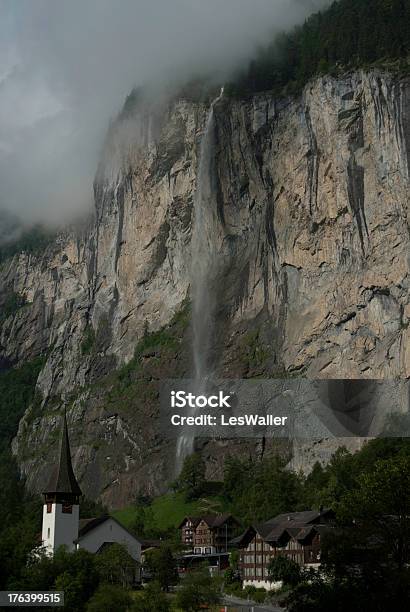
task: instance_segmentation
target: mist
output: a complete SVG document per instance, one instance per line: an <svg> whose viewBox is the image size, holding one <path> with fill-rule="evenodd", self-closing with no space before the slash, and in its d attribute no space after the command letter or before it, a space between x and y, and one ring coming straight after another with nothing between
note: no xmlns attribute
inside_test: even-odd
<svg viewBox="0 0 410 612"><path fill-rule="evenodd" d="M109 121L118 113L130 89L148 82L179 81L206 73L226 74L247 62L258 46L267 42L275 31L291 27L325 4L324 0L154 0L69 0L56 2L52 0L0 0L0 207L21 217L24 223L38 222L60 224L92 209L92 183Z"/></svg>

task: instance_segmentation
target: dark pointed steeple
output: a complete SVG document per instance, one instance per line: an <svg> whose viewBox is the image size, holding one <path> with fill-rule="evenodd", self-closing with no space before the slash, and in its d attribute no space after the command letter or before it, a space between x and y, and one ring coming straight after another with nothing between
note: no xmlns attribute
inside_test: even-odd
<svg viewBox="0 0 410 612"><path fill-rule="evenodd" d="M47 486L44 492L47 498L54 497L58 497L65 500L77 500L82 493L75 477L72 465L68 432L66 412L64 410L62 437L61 437L59 461L54 467Z"/></svg>

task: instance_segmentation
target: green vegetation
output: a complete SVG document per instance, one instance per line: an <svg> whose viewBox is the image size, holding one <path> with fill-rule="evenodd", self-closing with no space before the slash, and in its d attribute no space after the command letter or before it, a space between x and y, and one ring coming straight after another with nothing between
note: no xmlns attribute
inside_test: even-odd
<svg viewBox="0 0 410 612"><path fill-rule="evenodd" d="M15 459L11 453L11 441L16 434L19 421L27 407L34 401L36 382L44 362L44 358L40 357L18 368L10 369L0 373L0 545L0 588L13 587L25 576L27 560L31 552L38 544L37 536L41 528L42 503L40 497L29 494L25 488L25 481L21 478ZM81 508L81 517L100 515L105 510L101 505L85 499Z"/></svg>
<svg viewBox="0 0 410 612"><path fill-rule="evenodd" d="M27 304L25 297L13 291L6 294L5 299L3 303L0 308L0 322L6 320L9 316L13 315L17 312Z"/></svg>
<svg viewBox="0 0 410 612"><path fill-rule="evenodd" d="M113 512L113 515L123 524L127 527L132 529L135 533L149 537L153 537L157 534L169 533L175 530L185 516L189 515L194 516L206 512L221 512L227 509L226 502L222 498L217 496L206 497L196 500L187 502L184 493L168 493L164 495L156 498L147 506L137 505ZM139 519L142 513L142 525Z"/></svg>
<svg viewBox="0 0 410 612"><path fill-rule="evenodd" d="M16 255L24 252L24 253L36 255L43 251L52 243L55 238L55 234L40 225L36 225L31 228L26 230L21 233L19 238L10 242L5 242L0 245L0 263Z"/></svg>
<svg viewBox="0 0 410 612"><path fill-rule="evenodd" d="M139 370L141 365L141 358L148 352L156 352L160 353L164 356L170 352L177 350L179 343L178 339L171 329L172 322L169 327L150 334L145 334L135 349L133 359L127 364L120 369L117 373L117 379L121 384L122 389L129 387L133 380L135 372Z"/></svg>
<svg viewBox="0 0 410 612"><path fill-rule="evenodd" d="M277 582L282 581L285 586L295 586L301 583L303 574L301 566L298 563L287 557L281 555L273 558L271 561L268 568L269 579L273 582Z"/></svg>
<svg viewBox="0 0 410 612"><path fill-rule="evenodd" d="M100 578L104 583L108 583L116 585L120 585L125 588L131 587L135 580L136 566L135 562L123 545L114 542L95 558L95 564Z"/></svg>
<svg viewBox="0 0 410 612"><path fill-rule="evenodd" d="M19 578L12 583L14 589L47 590L55 589L64 591L65 597L65 604L64 609L68 611L77 612L87 609L96 610L97 602L101 601L103 594L118 603L118 610L126 610L123 604L131 601L126 589L132 584L135 566L124 547L117 544L108 548L99 555L94 555L82 549L70 553L62 546L53 557L43 555L36 559L23 568ZM90 608L86 607L88 601Z"/></svg>
<svg viewBox="0 0 410 612"><path fill-rule="evenodd" d="M267 595L267 591L263 588L259 588L253 585L247 585L243 590L242 598L249 599L257 603L264 603L266 599Z"/></svg>
<svg viewBox="0 0 410 612"><path fill-rule="evenodd" d="M150 582L144 590L139 592L135 598L134 605L132 609L133 612L169 612L171 609L169 600L165 594L161 591L159 583L154 582Z"/></svg>
<svg viewBox="0 0 410 612"><path fill-rule="evenodd" d="M287 460L276 456L268 456L261 460L254 461L241 458L229 458L225 464L223 490L224 496L229 504L232 513L240 518L244 524L250 524L268 519L291 508L295 510L304 508L304 490L302 477L286 469Z"/></svg>
<svg viewBox="0 0 410 612"><path fill-rule="evenodd" d="M230 457L226 460L224 468L224 479L222 483L210 483L203 480L201 467L201 485L202 493L193 499L185 483L181 490L158 497L115 512L116 518L137 534L147 537L175 537L175 529L185 516L197 516L204 513L229 512L239 518L244 526L257 522L261 522L290 509L295 511L324 506L334 507L347 493L357 487L360 475L372 471L378 460L410 456L410 441L406 439L388 438L373 440L365 445L359 453L351 454L344 448L337 449L327 466L322 467L318 462L307 477L287 469L288 458L268 455L261 459ZM200 459L194 455L187 458L182 473L190 474L192 466L201 465Z"/></svg>
<svg viewBox="0 0 410 612"><path fill-rule="evenodd" d="M277 557L270 564L270 575L273 582L281 580L285 583L278 600L291 612L323 612L327 611L380 612L390 609L403 612L410 606L410 439L388 438L369 441L359 453L351 454L342 448L335 452L329 464L325 468L317 464L308 477L299 476L299 502L293 509L318 508L323 503L336 511L336 528L323 535L322 542L321 572L303 569L285 557ZM234 565L225 575L225 592L263 602L264 593L253 593L246 589L240 590ZM225 493L236 480L236 490L249 485L245 468L247 462L235 462L233 471L225 470ZM277 500L267 492L265 498L273 504L263 510L263 520L273 515ZM254 489L248 487L249 503L251 507L259 497L258 486ZM290 474L284 492L290 486L295 475ZM238 497L233 492L232 503L238 503ZM260 480L261 476L256 469L253 476ZM270 486L275 489L275 479ZM269 469L269 465L265 463L263 467Z"/></svg>
<svg viewBox="0 0 410 612"><path fill-rule="evenodd" d="M392 610L403 612L410 608L410 538L410 458L409 445L398 441L397 452L391 453L393 442L386 458L376 460L371 464L366 462L372 455L368 453L361 472L352 474L352 486L340 494L339 501L334 504L337 514L339 528L325 535L322 545L321 573L307 573L291 591L285 602L289 612L303 612L333 610L337 612L348 610L366 612ZM384 446L384 441L378 440L378 451Z"/></svg>
<svg viewBox="0 0 410 612"><path fill-rule="evenodd" d="M397 62L397 67L402 70L408 70L407 59L410 53L410 0L340 0L334 3L327 9L310 16L302 26L296 28L291 32L276 36L270 45L262 49L257 56L235 81L226 88L227 93L233 95L241 95L267 90L285 91L289 93L299 90L311 78L322 73L369 66L378 62L382 64Z"/></svg>
<svg viewBox="0 0 410 612"><path fill-rule="evenodd" d="M408 457L410 453L410 440L406 438L379 438L366 443L360 452L353 454L349 453L345 448L339 448L333 455L328 465L324 467L317 463L310 474L305 478L304 493L306 507L318 508L322 505L335 506L350 491L354 490L358 485L361 475L372 472L378 461L387 460L399 457Z"/></svg>
<svg viewBox="0 0 410 612"><path fill-rule="evenodd" d="M264 603L267 598L267 591L263 588L258 588L252 585L243 586L237 571L233 570L232 567L224 572L224 591L226 594L248 600L249 599L257 603ZM238 551L232 551L231 558L234 553Z"/></svg>
<svg viewBox="0 0 410 612"><path fill-rule="evenodd" d="M186 575L176 596L176 603L179 608L185 612L197 612L210 606L218 604L221 599L222 586L219 580L210 576L208 569L206 567L191 572Z"/></svg>
<svg viewBox="0 0 410 612"><path fill-rule="evenodd" d="M97 383L98 391L103 391L101 398L109 410L115 407L115 411L132 417L136 410L141 409L141 414L151 406L155 406L159 396L161 381L167 378L176 378L184 376L183 365L179 359L186 329L189 323L189 304L185 304L182 310L176 314L168 325L155 332L145 334L135 348L133 359L127 364Z"/></svg>
<svg viewBox="0 0 410 612"><path fill-rule="evenodd" d="M162 591L168 592L172 586L175 586L179 581L176 561L171 549L169 546L163 545L161 548L152 550L146 553L146 559L145 564L148 571L158 583Z"/></svg>
<svg viewBox="0 0 410 612"><path fill-rule="evenodd" d="M206 466L202 456L198 453L194 453L185 459L183 467L179 476L173 485L174 490L177 492L182 493L187 501L197 500L205 492L206 484L205 474Z"/></svg>
<svg viewBox="0 0 410 612"><path fill-rule="evenodd" d="M243 337L241 345L241 353L243 353L243 360L247 366L247 370L252 373L253 378L254 377L263 372L268 362L272 355L272 349L262 341L260 330L255 330L249 331Z"/></svg>
<svg viewBox="0 0 410 612"><path fill-rule="evenodd" d="M303 571L285 559L279 558L272 562L270 572L272 580L283 580L286 587L280 596L290 612L321 610L343 610L382 611L391 601L394 610L407 610L409 587L410 440L389 438L369 441L359 453L351 454L340 448L326 467L317 466L309 476L298 475L286 469L284 461L274 456L258 460L231 458L227 460L218 497L188 501L186 491L167 495L152 501L140 498L133 514L128 510L128 522L135 518L137 509L144 508L150 518L152 530L163 531L168 539L161 548L148 556L147 567L156 580L147 590L130 596L133 566L126 551L119 546L111 547L97 557L80 550L70 555L62 550L52 559L42 558L27 565L27 556L34 546L40 519L39 508L5 491L8 509L14 498L13 518L0 536L0 558L6 570L1 577L1 587L14 589L45 588L65 588L68 610L94 610L103 602L116 602L117 610L171 610L176 603L179 610L200 610L202 605L215 603L221 595L220 581L211 579L207 571L193 572L183 581L175 596L167 598L160 592L170 588L177 580L173 551L178 549L175 527L186 514L196 515L209 511L209 505L217 501L219 510L232 511L245 525L265 520L282 511L316 507L324 501L336 510L338 528L324 536L322 547L322 574ZM261 603L269 597L265 590L251 587L241 590L237 574L237 559L233 554L230 571L225 574L225 591ZM14 475L20 495L24 495L22 483ZM89 507L91 513L96 514L99 508ZM188 466L200 463L187 460ZM120 518L125 517L125 512L115 514Z"/></svg>
<svg viewBox="0 0 410 612"><path fill-rule="evenodd" d="M132 596L129 592L118 586L109 584L101 584L97 589L89 600L86 607L86 612L110 612L114 611L119 612L130 610L136 610L133 607L133 600Z"/></svg>
<svg viewBox="0 0 410 612"><path fill-rule="evenodd" d="M0 565L2 569L0 576L0 588L4 587L12 576L18 576L26 562L27 556L34 546L40 525L41 509L40 503L25 491L24 481L20 477L16 462L11 453L11 441L17 431L18 423L25 410L33 400L37 379L43 363L43 359L39 358L21 367L8 370L0 373L0 480L1 484L0 493Z"/></svg>
<svg viewBox="0 0 410 612"><path fill-rule="evenodd" d="M83 356L88 355L93 352L96 342L96 338L95 333L93 328L90 324L86 327L81 345L81 352Z"/></svg>
<svg viewBox="0 0 410 612"><path fill-rule="evenodd" d="M39 373L44 363L44 359L40 357L30 362L29 362L18 368L8 370L4 372L0 372L0 450L8 449L12 438L16 433L19 421L34 398L35 387Z"/></svg>

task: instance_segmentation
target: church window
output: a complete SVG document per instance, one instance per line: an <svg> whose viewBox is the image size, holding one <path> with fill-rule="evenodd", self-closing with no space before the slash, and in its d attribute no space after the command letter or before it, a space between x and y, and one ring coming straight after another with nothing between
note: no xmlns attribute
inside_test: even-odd
<svg viewBox="0 0 410 612"><path fill-rule="evenodd" d="M47 513L51 513L52 511L52 504L53 503L49 502L47 504Z"/></svg>
<svg viewBox="0 0 410 612"><path fill-rule="evenodd" d="M50 536L50 528L48 528L47 531L47 537L49 540Z"/></svg>
<svg viewBox="0 0 410 612"><path fill-rule="evenodd" d="M70 503L64 502L62 505L62 511L63 513L72 514L72 504Z"/></svg>

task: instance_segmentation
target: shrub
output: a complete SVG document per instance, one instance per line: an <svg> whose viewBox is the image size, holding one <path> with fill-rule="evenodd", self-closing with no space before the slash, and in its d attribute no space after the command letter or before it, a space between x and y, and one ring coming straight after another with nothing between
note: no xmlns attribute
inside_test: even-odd
<svg viewBox="0 0 410 612"><path fill-rule="evenodd" d="M177 593L176 600L176 604L185 612L195 612L204 609L208 606L214 605L219 603L221 596L220 582L217 578L213 578L206 567L202 569L189 573L185 578L180 589Z"/></svg>
<svg viewBox="0 0 410 612"><path fill-rule="evenodd" d="M282 581L286 585L295 586L301 582L303 578L303 573L301 568L298 563L282 555L273 558L270 563L268 569L269 581L276 582Z"/></svg>
<svg viewBox="0 0 410 612"><path fill-rule="evenodd" d="M153 581L140 593L139 593L132 608L133 612L169 612L170 608L169 602L165 594L161 590L160 583Z"/></svg>
<svg viewBox="0 0 410 612"><path fill-rule="evenodd" d="M126 612L132 609L133 599L129 592L118 586L110 584L101 584L90 599L85 610L88 612L111 612L114 610L117 612Z"/></svg>

